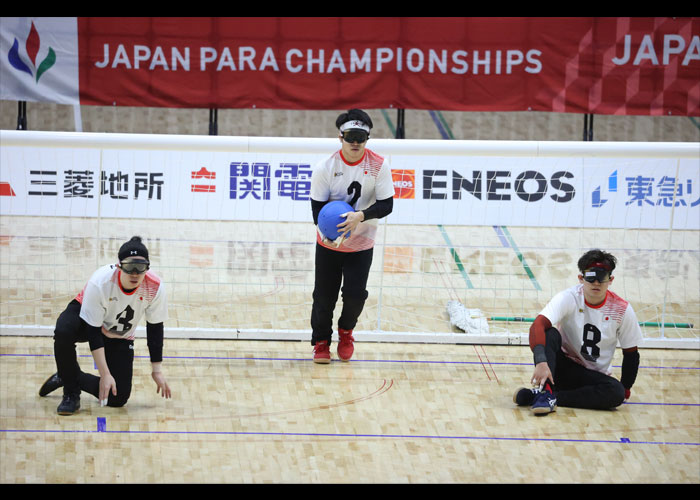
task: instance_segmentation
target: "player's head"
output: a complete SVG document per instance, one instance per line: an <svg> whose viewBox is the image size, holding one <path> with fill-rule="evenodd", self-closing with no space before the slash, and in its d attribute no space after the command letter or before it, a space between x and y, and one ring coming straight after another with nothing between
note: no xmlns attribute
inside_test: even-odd
<svg viewBox="0 0 700 500"><path fill-rule="evenodd" d="M336 126L339 130L341 139L349 143L355 142L362 144L366 142L370 135L370 131L373 126L372 120L367 113L359 109L351 109L346 112L340 114L336 120Z"/></svg>
<svg viewBox="0 0 700 500"><path fill-rule="evenodd" d="M134 236L120 247L118 254L120 269L127 274L143 275L148 270L150 263L148 250L142 241L142 237Z"/></svg>
<svg viewBox="0 0 700 500"><path fill-rule="evenodd" d="M349 111L340 114L336 121L336 126L339 130L339 136L341 143L341 152L345 160L351 163L355 163L359 161L363 158L367 141L370 135L370 131L373 125L372 120L366 112L358 109L350 109Z"/></svg>
<svg viewBox="0 0 700 500"><path fill-rule="evenodd" d="M604 283L612 279L612 274L616 266L617 259L611 254L599 249L596 249L585 252L580 258L578 262L578 268L581 274L581 279L593 284L596 280L600 283Z"/></svg>

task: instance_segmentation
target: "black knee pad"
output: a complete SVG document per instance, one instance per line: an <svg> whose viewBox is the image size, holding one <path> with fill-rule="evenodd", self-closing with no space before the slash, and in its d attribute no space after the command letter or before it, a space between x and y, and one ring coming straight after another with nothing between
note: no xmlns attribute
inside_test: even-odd
<svg viewBox="0 0 700 500"><path fill-rule="evenodd" d="M625 390L623 384L616 380L610 381L610 395L609 408L615 408L619 406L624 402L625 396Z"/></svg>
<svg viewBox="0 0 700 500"><path fill-rule="evenodd" d="M334 308L338 298L338 294L333 295L329 295L319 291L314 290L312 294L313 301L317 304L328 308Z"/></svg>
<svg viewBox="0 0 700 500"><path fill-rule="evenodd" d="M130 392L125 395L119 394L119 390L117 396L110 395L108 401L108 407L123 407L127 402L130 396Z"/></svg>
<svg viewBox="0 0 700 500"><path fill-rule="evenodd" d="M367 290L352 290L342 289L342 298L344 302L364 303L367 299L369 294Z"/></svg>

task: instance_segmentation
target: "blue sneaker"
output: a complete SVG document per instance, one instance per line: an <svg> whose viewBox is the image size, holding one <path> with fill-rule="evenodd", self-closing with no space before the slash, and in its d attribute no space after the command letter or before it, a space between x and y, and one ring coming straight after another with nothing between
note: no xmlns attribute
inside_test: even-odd
<svg viewBox="0 0 700 500"><path fill-rule="evenodd" d="M531 411L536 415L545 415L552 412L556 411L557 403L556 397L548 390L541 391L535 396L534 401L531 407Z"/></svg>
<svg viewBox="0 0 700 500"><path fill-rule="evenodd" d="M531 406L533 403L537 394L540 392L539 388L530 388L522 387L517 389L513 396L513 401L516 405L521 406Z"/></svg>

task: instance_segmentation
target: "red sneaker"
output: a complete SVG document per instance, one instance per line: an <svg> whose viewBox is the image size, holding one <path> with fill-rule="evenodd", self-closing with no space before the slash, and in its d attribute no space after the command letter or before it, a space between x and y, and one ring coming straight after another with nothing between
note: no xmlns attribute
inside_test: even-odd
<svg viewBox="0 0 700 500"><path fill-rule="evenodd" d="M330 355L330 349L329 345L327 341L320 341L315 343L313 353L314 351L313 360L316 363L323 364L327 364L331 362Z"/></svg>
<svg viewBox="0 0 700 500"><path fill-rule="evenodd" d="M337 350L338 355L341 361L349 361L353 355L354 349L354 344L353 346L354 339L352 335L352 330L347 330L339 329L339 341L338 345Z"/></svg>

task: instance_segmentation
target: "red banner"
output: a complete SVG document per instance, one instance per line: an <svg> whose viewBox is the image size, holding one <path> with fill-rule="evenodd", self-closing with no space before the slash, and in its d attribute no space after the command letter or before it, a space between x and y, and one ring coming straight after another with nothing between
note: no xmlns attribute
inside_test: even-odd
<svg viewBox="0 0 700 500"><path fill-rule="evenodd" d="M627 115L669 115L700 116L700 18L78 18L80 100L81 104L200 108L346 109L352 107L454 110L459 111L543 111Z"/></svg>

